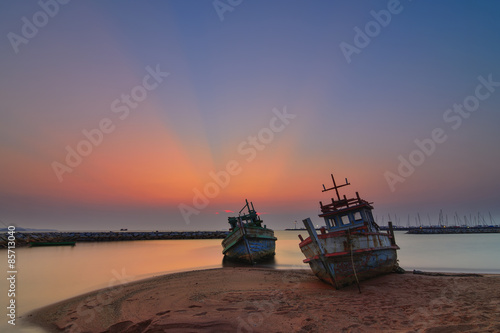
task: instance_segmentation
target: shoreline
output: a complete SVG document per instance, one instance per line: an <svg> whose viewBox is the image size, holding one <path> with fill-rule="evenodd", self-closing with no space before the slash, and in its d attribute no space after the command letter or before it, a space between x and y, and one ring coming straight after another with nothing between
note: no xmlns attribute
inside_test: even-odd
<svg viewBox="0 0 500 333"><path fill-rule="evenodd" d="M500 275L468 276L434 276L407 274L389 274L361 282L361 294L355 285L338 290L318 280L310 270L282 270L259 268L228 267L168 274L95 291L71 298L30 312L21 317L21 323L35 324L48 331L87 332L151 332L156 331L195 332L281 332L300 331L304 332L343 331L370 332L374 331L415 332L467 331L472 332L500 331Z"/></svg>

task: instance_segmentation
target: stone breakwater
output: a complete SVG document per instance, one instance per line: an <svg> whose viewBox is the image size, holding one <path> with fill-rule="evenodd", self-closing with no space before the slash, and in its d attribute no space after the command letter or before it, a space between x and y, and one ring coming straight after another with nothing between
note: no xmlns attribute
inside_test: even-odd
<svg viewBox="0 0 500 333"><path fill-rule="evenodd" d="M15 232L16 242L16 247L28 246L32 242L101 242L120 241L143 240L188 239L223 239L228 235L229 231L175 231L161 232L157 231L147 232L139 232L127 231L113 232L108 232ZM0 234L0 248L7 248L7 232Z"/></svg>
<svg viewBox="0 0 500 333"><path fill-rule="evenodd" d="M500 227L493 226L491 227L446 227L448 228L440 227L435 227L409 228L407 234L458 234L481 233L500 233Z"/></svg>

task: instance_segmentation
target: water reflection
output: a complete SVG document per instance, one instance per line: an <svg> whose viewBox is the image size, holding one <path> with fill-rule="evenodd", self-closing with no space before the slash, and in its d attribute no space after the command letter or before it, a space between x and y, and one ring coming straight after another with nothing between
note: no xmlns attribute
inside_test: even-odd
<svg viewBox="0 0 500 333"><path fill-rule="evenodd" d="M275 268L277 267L277 263L275 257L270 258L260 261L259 262L252 265L252 264L245 263L240 261L231 260L225 257L222 260L222 267L246 267L267 268Z"/></svg>

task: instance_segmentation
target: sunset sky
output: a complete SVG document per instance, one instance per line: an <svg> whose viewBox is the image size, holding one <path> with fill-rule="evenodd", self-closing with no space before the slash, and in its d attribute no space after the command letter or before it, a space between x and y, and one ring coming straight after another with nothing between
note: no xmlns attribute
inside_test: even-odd
<svg viewBox="0 0 500 333"><path fill-rule="evenodd" d="M251 200L269 227L282 230L309 216L318 224L319 200L327 201L334 193L321 193L322 184L331 185L330 172L342 183L347 176L352 185L345 194L360 193L361 197L373 202L380 223L398 217L402 225L419 213L426 224L428 214L436 223L440 209L450 215L482 215L489 222L489 212L500 224L500 33L500 3L485 1L284 1L84 1L9 1L0 2L0 188L0 221L22 227L64 229L226 230L228 217L243 207L245 198Z"/></svg>

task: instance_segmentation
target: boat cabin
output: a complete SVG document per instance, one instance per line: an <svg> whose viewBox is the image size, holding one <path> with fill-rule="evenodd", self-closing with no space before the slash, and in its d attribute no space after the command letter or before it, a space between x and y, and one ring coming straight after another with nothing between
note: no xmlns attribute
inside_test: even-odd
<svg viewBox="0 0 500 333"><path fill-rule="evenodd" d="M238 218L242 224L253 227L257 227L262 228L262 221L260 217L255 210L252 202L249 203L246 199L246 204L240 211L238 217L228 217L228 221L231 226L230 231L234 230L238 225ZM241 213L246 207L248 210L248 214L241 215Z"/></svg>
<svg viewBox="0 0 500 333"><path fill-rule="evenodd" d="M361 199L358 192L356 192L356 198L347 199L345 195L341 198L337 189L344 186L350 185L346 178L346 183L338 186L336 184L332 174L333 187L328 189L323 185L324 190L322 192L331 190L335 190L337 195L337 201L333 198L331 199L332 203L324 205L320 200L320 205L322 213L318 216L324 218L326 226L329 232L341 231L342 230L358 228L371 232L375 232L379 230L378 226L375 222L372 212L373 208L372 203L365 200Z"/></svg>

